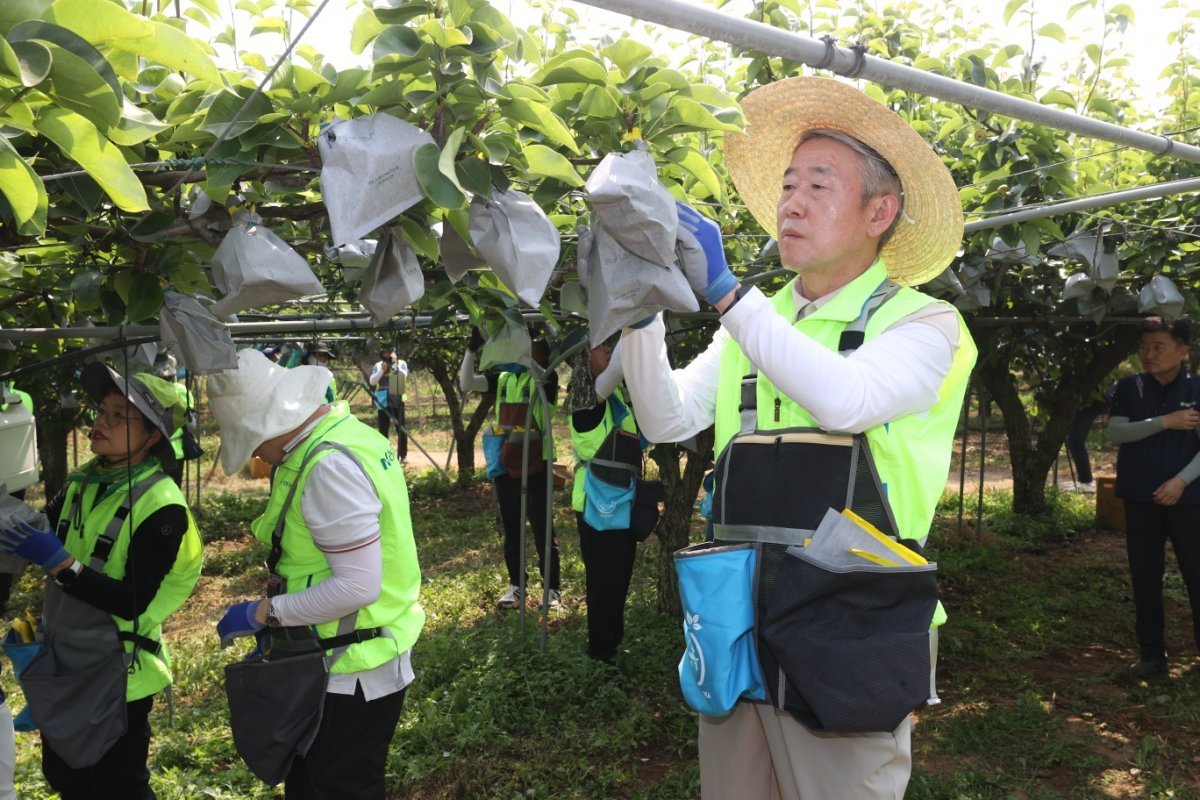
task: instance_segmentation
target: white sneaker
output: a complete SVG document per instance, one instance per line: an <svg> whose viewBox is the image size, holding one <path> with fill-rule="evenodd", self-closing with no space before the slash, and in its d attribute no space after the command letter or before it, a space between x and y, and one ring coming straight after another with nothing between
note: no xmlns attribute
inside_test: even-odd
<svg viewBox="0 0 1200 800"><path fill-rule="evenodd" d="M548 606L551 611L559 611L562 607L562 603L560 593L558 590L550 590L548 593Z"/></svg>
<svg viewBox="0 0 1200 800"><path fill-rule="evenodd" d="M524 601L524 594L518 585L509 585L506 591L497 602L497 608L504 610L509 610L518 608Z"/></svg>
<svg viewBox="0 0 1200 800"><path fill-rule="evenodd" d="M1074 486L1075 491L1083 493L1094 494L1097 492L1096 482L1094 481L1084 483L1082 482L1077 482Z"/></svg>

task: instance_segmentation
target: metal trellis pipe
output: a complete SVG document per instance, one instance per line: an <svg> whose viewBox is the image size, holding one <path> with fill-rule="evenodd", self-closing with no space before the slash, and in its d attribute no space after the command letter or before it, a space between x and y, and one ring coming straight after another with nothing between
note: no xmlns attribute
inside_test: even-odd
<svg viewBox="0 0 1200 800"><path fill-rule="evenodd" d="M982 230L993 229L1004 225L1110 206L1148 199L1155 199L1177 194L1200 191L1200 178L1189 178L1094 195L1000 214L966 223L963 231L967 234Z"/></svg>
<svg viewBox="0 0 1200 800"><path fill-rule="evenodd" d="M844 48L763 23L727 14L681 0L575 0L581 3L774 56L787 58L814 67L826 68L839 75L858 78L1022 120L1155 153L1200 163L1200 147L1185 144L1161 135L1144 133L977 86Z"/></svg>

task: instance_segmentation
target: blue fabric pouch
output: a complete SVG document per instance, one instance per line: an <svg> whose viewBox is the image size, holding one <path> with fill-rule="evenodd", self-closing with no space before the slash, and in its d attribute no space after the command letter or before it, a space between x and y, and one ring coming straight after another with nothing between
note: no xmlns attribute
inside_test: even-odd
<svg viewBox="0 0 1200 800"><path fill-rule="evenodd" d="M20 674L36 656L44 650L43 642L22 642L13 630L10 630L4 639L3 651L13 664L14 672L20 685ZM14 715L13 722L15 730L25 732L37 730L27 704L20 712Z"/></svg>
<svg viewBox="0 0 1200 800"><path fill-rule="evenodd" d="M686 649L678 668L681 689L685 700L691 708L706 716L719 717L730 713L739 699L765 700L766 694L757 654L754 620L753 581L757 554L752 543L731 544L707 542L679 550L673 555L684 613L683 627Z"/></svg>
<svg viewBox="0 0 1200 800"><path fill-rule="evenodd" d="M501 449L505 440L505 435L495 433L489 430L485 430L482 435L482 448L485 459L486 475L489 480L495 479L498 475L506 474L506 470L501 461Z"/></svg>
<svg viewBox="0 0 1200 800"><path fill-rule="evenodd" d="M586 474L584 486L585 497L584 510L584 521L596 531L629 529L631 522L631 512L633 507L637 485L636 478L632 470L628 472L628 485L624 487L616 485L596 476L594 470L589 468Z"/></svg>

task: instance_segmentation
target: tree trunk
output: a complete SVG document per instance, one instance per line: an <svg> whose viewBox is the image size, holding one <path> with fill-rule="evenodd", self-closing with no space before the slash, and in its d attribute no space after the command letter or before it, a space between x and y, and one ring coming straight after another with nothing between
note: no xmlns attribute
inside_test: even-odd
<svg viewBox="0 0 1200 800"><path fill-rule="evenodd" d="M476 437L483 423L487 419L495 397L489 394L484 395L469 420L464 422L463 416L464 406L457 382L457 373L452 374L445 360L431 359L427 366L440 388L445 399L450 419L458 466L456 486L464 488L472 484L474 477L474 447Z"/></svg>
<svg viewBox="0 0 1200 800"><path fill-rule="evenodd" d="M682 611L673 560L674 552L688 545L695 503L705 474L711 464L711 455L715 430L710 427L696 437L696 453L689 453L677 444L661 444L653 448L650 454L658 466L660 478L664 482L665 496L663 513L655 532L659 540L659 557L657 577L658 610L663 614L679 617ZM680 458L685 455L686 459L682 468Z"/></svg>
<svg viewBox="0 0 1200 800"><path fill-rule="evenodd" d="M67 443L76 422L76 414L74 409L59 409L55 411L42 411L39 406L38 447L41 463L41 477L44 482L44 497L47 502L56 497L63 487L71 468L69 461Z"/></svg>
<svg viewBox="0 0 1200 800"><path fill-rule="evenodd" d="M1013 478L1013 511L1035 517L1048 512L1045 488L1047 476L1055 462L1074 418L1100 384L1126 359L1138 340L1141 331L1135 326L1122 326L1112 330L1104 339L1095 341L1087 359L1076 369L1067 371L1043 400L1044 423L1037 432L1020 396L1020 376L1010 370L1007 350L997 328L987 329L976 336L980 352L989 354L977 364L976 371L987 393L1003 413Z"/></svg>

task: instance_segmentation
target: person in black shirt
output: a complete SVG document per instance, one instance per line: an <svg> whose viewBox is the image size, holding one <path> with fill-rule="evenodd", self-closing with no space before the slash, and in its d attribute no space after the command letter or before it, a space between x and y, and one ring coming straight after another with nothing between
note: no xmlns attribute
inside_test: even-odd
<svg viewBox="0 0 1200 800"><path fill-rule="evenodd" d="M1136 677L1149 680L1166 674L1167 658L1164 630L1163 589L1166 541L1170 539L1190 599L1195 639L1200 645L1200 483L1195 480L1200 474L1200 409L1200 379L1185 368L1190 344L1190 325L1185 319L1168 324L1156 316L1145 320L1138 355L1144 372L1119 381L1108 426L1109 435L1118 445L1116 494L1125 502L1126 538L1135 607L1135 628L1139 646L1139 660L1130 667Z"/></svg>

